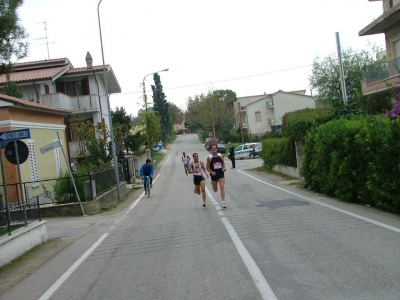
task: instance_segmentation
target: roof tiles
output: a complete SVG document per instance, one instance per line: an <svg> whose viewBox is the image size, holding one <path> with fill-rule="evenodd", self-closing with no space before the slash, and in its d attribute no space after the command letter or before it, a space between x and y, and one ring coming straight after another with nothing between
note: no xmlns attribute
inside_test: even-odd
<svg viewBox="0 0 400 300"><path fill-rule="evenodd" d="M60 66L62 67L57 67L41 69L38 69L22 71L10 73L10 80L16 82L20 82L37 80L50 79L64 70L64 71L68 70L69 66ZM0 74L0 84L2 84L6 82L6 74L2 74L1 76Z"/></svg>

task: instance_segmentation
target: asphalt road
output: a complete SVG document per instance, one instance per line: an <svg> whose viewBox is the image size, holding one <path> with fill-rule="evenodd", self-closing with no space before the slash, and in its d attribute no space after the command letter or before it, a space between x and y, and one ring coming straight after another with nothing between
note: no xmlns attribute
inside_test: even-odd
<svg viewBox="0 0 400 300"><path fill-rule="evenodd" d="M203 208L201 197L194 194L192 177L185 175L181 161L182 150L191 155L197 151L204 162L208 154L194 135L185 135L178 138L164 158L150 197L139 197L124 209L101 222L27 278L3 295L1 299L236 299L400 299L400 220L387 215L357 206L339 202L269 180L261 174L249 172L245 169L261 165L260 159L237 161L237 169L230 169L230 162L226 160L228 168L226 175L226 210L221 210L220 194L211 192L211 182L207 179L207 208Z"/></svg>

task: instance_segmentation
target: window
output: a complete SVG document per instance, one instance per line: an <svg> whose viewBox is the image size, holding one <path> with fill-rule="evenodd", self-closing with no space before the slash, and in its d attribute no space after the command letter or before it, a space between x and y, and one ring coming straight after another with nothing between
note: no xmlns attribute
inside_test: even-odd
<svg viewBox="0 0 400 300"><path fill-rule="evenodd" d="M27 145L29 150L29 166L31 178L32 182L38 182L39 180L37 165L35 147L35 145L33 140L26 140Z"/></svg>
<svg viewBox="0 0 400 300"><path fill-rule="evenodd" d="M261 115L260 111L256 112L255 113L256 122L261 122Z"/></svg>
<svg viewBox="0 0 400 300"><path fill-rule="evenodd" d="M250 148L249 145L244 145L243 150L246 150Z"/></svg>
<svg viewBox="0 0 400 300"><path fill-rule="evenodd" d="M240 146L239 146L234 150L237 151L241 151L243 147L241 144Z"/></svg>
<svg viewBox="0 0 400 300"><path fill-rule="evenodd" d="M89 95L90 94L89 83L87 79L85 79L80 81L62 82L58 82L57 85L57 89L59 93L63 93L68 95L72 97L75 96Z"/></svg>
<svg viewBox="0 0 400 300"><path fill-rule="evenodd" d="M49 90L49 86L46 84L44 84L45 92L45 94L49 94L50 93Z"/></svg>

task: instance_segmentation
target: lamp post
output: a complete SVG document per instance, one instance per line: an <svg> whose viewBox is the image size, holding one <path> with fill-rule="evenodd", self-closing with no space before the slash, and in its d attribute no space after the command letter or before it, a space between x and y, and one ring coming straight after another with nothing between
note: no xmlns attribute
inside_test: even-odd
<svg viewBox="0 0 400 300"><path fill-rule="evenodd" d="M149 124L148 117L148 107L146 91L145 86L145 80L147 76L157 74L155 73L166 72L170 70L168 68L156 72L150 73L144 76L142 83L143 91L143 97L145 105L146 119L146 132L148 137ZM150 142L148 139L148 147L150 147Z"/></svg>
<svg viewBox="0 0 400 300"><path fill-rule="evenodd" d="M99 9L102 0L100 0L98 4L97 13L98 11L98 19L100 38L101 49L103 66L103 71L106 93L107 103L109 116L110 134L112 152L114 168L115 175L117 187L118 199L120 200L122 199L119 178L117 160L116 153L116 149L115 145L113 128L111 112L109 97L108 88L108 84L107 80L105 63L102 38L101 27Z"/></svg>

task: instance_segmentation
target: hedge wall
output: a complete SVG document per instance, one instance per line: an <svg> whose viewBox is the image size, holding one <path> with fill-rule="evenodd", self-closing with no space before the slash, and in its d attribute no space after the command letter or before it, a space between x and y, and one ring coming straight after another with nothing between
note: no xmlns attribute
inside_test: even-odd
<svg viewBox="0 0 400 300"><path fill-rule="evenodd" d="M261 157L264 161L264 165L269 168L273 168L275 165L280 164L288 166L297 167L295 148L295 144L291 139L287 138L269 138L262 141L262 149Z"/></svg>
<svg viewBox="0 0 400 300"><path fill-rule="evenodd" d="M391 120L385 117L359 117L351 120L342 119L330 121L315 128L307 134L304 152L304 159L301 173L304 178L306 187L318 192L350 202L368 204L396 212L400 212L400 198L399 194L400 180L400 119Z"/></svg>

